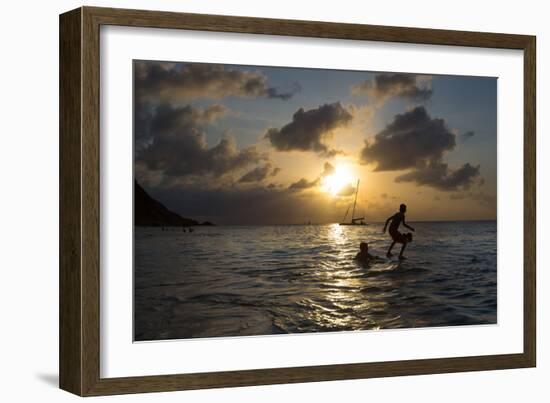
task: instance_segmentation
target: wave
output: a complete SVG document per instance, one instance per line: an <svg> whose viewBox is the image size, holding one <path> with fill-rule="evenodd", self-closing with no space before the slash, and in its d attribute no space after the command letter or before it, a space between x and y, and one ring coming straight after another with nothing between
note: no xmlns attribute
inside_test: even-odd
<svg viewBox="0 0 550 403"><path fill-rule="evenodd" d="M353 260L360 242L369 241L370 252L383 257L389 243L387 235L381 234L380 228L368 225L363 228L332 226L243 227L200 227L193 233L186 233L136 228L134 283L135 332L137 340L338 331L496 323L496 222L456 223L418 223L415 241L406 248L408 260L380 259L368 265L361 265Z"/></svg>

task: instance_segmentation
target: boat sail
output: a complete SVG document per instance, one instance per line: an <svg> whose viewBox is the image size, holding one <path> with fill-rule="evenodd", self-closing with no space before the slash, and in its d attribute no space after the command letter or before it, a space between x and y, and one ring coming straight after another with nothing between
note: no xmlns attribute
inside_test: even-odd
<svg viewBox="0 0 550 403"><path fill-rule="evenodd" d="M360 181L358 179L357 183L355 197L354 199L352 212L351 221L347 222L346 221L350 206L349 205L344 217L340 225L366 225L365 220L364 222L364 217L359 217L355 218L355 213L359 184Z"/></svg>

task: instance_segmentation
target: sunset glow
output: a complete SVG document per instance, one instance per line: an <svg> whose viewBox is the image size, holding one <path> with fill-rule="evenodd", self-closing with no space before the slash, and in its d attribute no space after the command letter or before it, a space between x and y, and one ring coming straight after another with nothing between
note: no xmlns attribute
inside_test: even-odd
<svg viewBox="0 0 550 403"><path fill-rule="evenodd" d="M342 191L347 188L353 186L354 179L349 168L350 167L339 165L341 166L336 166L333 173L323 178L322 183L322 189L327 192L334 196L338 195Z"/></svg>
<svg viewBox="0 0 550 403"><path fill-rule="evenodd" d="M134 61L135 112L135 180L168 208L183 216L224 225L294 224L306 222L339 223L352 203L370 221L382 221L396 212L402 202L408 204L410 220L434 221L491 220L496 219L496 78L423 74L172 62Z"/></svg>

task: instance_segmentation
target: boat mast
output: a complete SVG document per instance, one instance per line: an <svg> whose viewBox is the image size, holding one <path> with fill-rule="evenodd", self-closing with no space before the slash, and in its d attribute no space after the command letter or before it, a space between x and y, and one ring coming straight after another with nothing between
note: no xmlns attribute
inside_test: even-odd
<svg viewBox="0 0 550 403"><path fill-rule="evenodd" d="M357 184L355 197L354 202L352 213L352 218L351 222L353 223L353 219L354 219L356 205L357 197L359 186L359 180L358 178Z"/></svg>
<svg viewBox="0 0 550 403"><path fill-rule="evenodd" d="M347 215L351 206L349 204L346 211L346 212L342 221L342 222L346 222L345 221L347 217Z"/></svg>

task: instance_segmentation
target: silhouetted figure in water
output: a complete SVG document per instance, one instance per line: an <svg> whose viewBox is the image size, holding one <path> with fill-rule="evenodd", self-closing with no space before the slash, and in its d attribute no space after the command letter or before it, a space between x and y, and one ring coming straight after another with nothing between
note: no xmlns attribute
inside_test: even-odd
<svg viewBox="0 0 550 403"><path fill-rule="evenodd" d="M370 261L374 259L378 259L378 257L370 254L368 251L369 247L368 248L368 243L364 242L360 242L360 250L355 257L356 258L354 259L363 264L369 264Z"/></svg>
<svg viewBox="0 0 550 403"><path fill-rule="evenodd" d="M385 233L387 227L389 222L391 221L389 229L389 233L393 241L390 246L386 255L389 259L392 255L391 251L395 244L395 243L399 243L403 244L399 255L399 259L405 259L403 253L405 249L407 244L412 241L412 233L403 234L398 231L400 224L403 223L403 226L409 229L414 232L414 228L413 228L406 224L405 219L406 205L401 203L400 207L400 211L387 219L384 227L383 232Z"/></svg>

